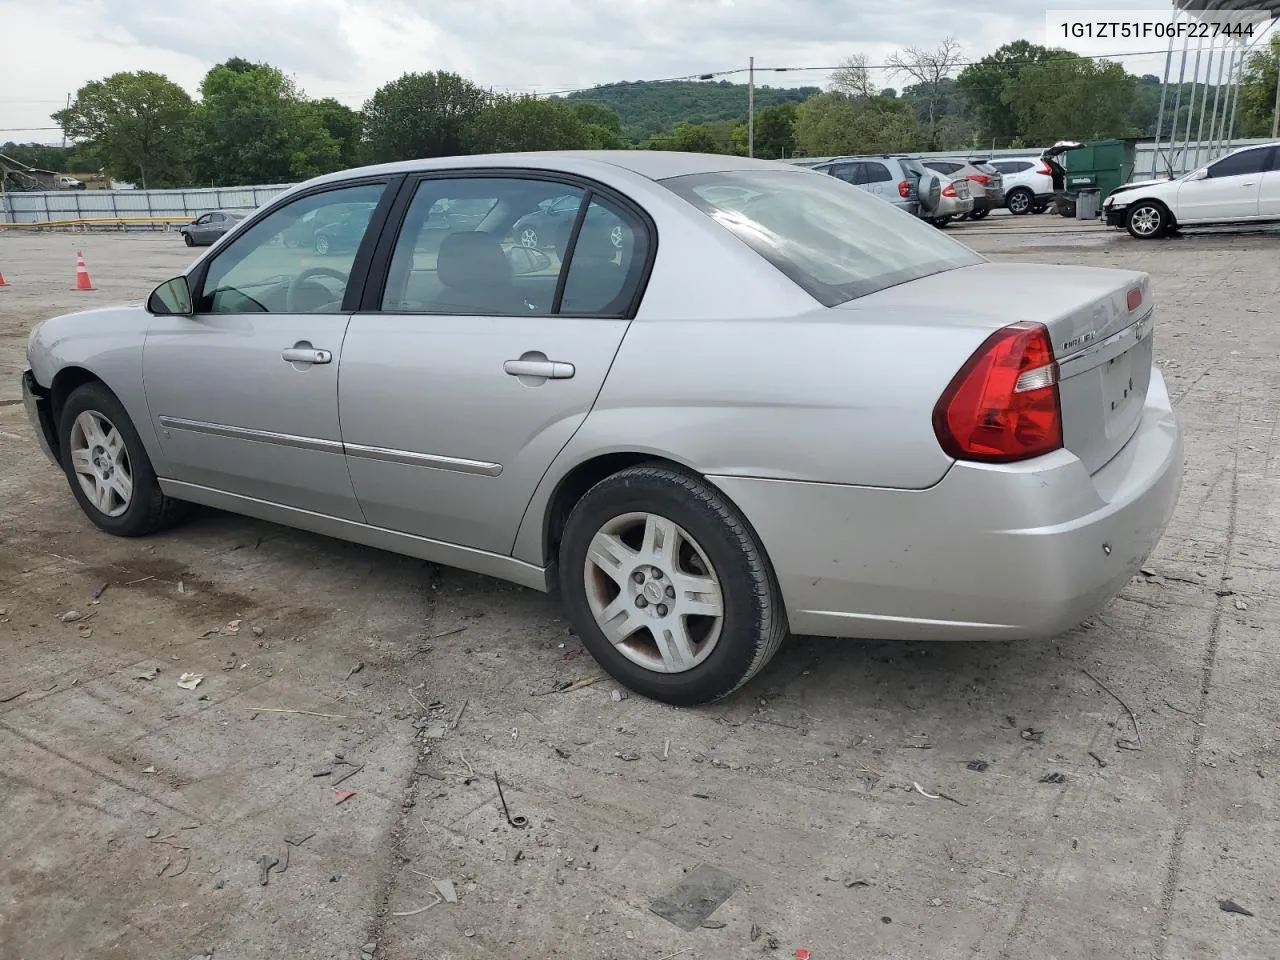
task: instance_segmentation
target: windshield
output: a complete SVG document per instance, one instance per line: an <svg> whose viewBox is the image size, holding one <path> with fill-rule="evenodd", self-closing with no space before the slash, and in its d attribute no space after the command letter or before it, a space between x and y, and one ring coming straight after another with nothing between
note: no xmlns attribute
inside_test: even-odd
<svg viewBox="0 0 1280 960"><path fill-rule="evenodd" d="M984 262L982 257L928 225L879 198L834 177L801 170L739 171L684 176L661 181L665 186L706 213L825 306L832 306L896 285L949 270Z"/></svg>

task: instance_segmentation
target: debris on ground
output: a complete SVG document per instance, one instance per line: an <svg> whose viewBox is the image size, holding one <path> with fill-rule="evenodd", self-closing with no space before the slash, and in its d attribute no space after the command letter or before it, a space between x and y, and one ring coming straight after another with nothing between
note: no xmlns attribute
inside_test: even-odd
<svg viewBox="0 0 1280 960"><path fill-rule="evenodd" d="M1232 913L1254 918L1254 913L1230 899L1218 900L1219 907L1222 912Z"/></svg>
<svg viewBox="0 0 1280 960"><path fill-rule="evenodd" d="M446 903L455 904L459 902L454 882L450 879L433 879L432 881L435 888L439 895Z"/></svg>
<svg viewBox="0 0 1280 960"><path fill-rule="evenodd" d="M1042 742L1045 732L1042 730L1038 730L1028 727L1021 731L1021 736L1023 740L1037 743Z"/></svg>
<svg viewBox="0 0 1280 960"><path fill-rule="evenodd" d="M357 661L350 669L344 679L344 682L351 679L352 676L359 673L364 669L365 665L364 661Z"/></svg>
<svg viewBox="0 0 1280 960"><path fill-rule="evenodd" d="M796 960L810 960L810 950L807 948L797 948L794 955Z"/></svg>
<svg viewBox="0 0 1280 960"><path fill-rule="evenodd" d="M291 846L298 847L302 845L308 840L315 836L315 832L304 834L296 834L285 837L285 843Z"/></svg>
<svg viewBox="0 0 1280 960"><path fill-rule="evenodd" d="M1116 692L1087 670L1081 668L1081 672L1119 703L1128 716L1132 724L1135 735L1133 739L1119 738L1114 742L1119 749L1138 751L1143 749L1142 737L1137 718L1133 711L1129 706Z"/></svg>
<svg viewBox="0 0 1280 960"><path fill-rule="evenodd" d="M0 695L0 703L6 703L18 699L29 691L25 689L24 689L11 693Z"/></svg>
<svg viewBox="0 0 1280 960"><path fill-rule="evenodd" d="M1051 784L1062 784L1067 782L1067 776L1060 772L1051 772L1040 778L1040 783Z"/></svg>
<svg viewBox="0 0 1280 960"><path fill-rule="evenodd" d="M640 759L640 755L632 752L617 752L613 755L617 758L627 762L636 761Z"/></svg>
<svg viewBox="0 0 1280 960"><path fill-rule="evenodd" d="M688 872L674 888L650 902L650 910L686 932L691 932L708 919L732 894L740 884L739 880L721 869L704 862Z"/></svg>
<svg viewBox="0 0 1280 960"><path fill-rule="evenodd" d="M337 786L363 770L365 764L347 760L344 756L335 754L333 762L335 766L345 766L351 768L330 782L332 786Z"/></svg>
<svg viewBox="0 0 1280 960"><path fill-rule="evenodd" d="M1234 601L1235 608L1240 611L1247 611L1249 608L1249 604L1243 599L1237 597Z"/></svg>
<svg viewBox="0 0 1280 960"><path fill-rule="evenodd" d="M153 839L159 836L160 831L158 827L151 827L146 831L145 836L148 839Z"/></svg>
<svg viewBox="0 0 1280 960"><path fill-rule="evenodd" d="M1097 763L1100 768L1104 768L1108 765L1106 760L1094 751L1089 751L1088 755Z"/></svg>
<svg viewBox="0 0 1280 960"><path fill-rule="evenodd" d="M265 886L269 884L269 872L280 862L274 857L264 854L256 860L259 870L259 881L260 885Z"/></svg>
<svg viewBox="0 0 1280 960"><path fill-rule="evenodd" d="M749 936L750 942L755 942L759 940L763 932L758 924L753 923L750 928Z"/></svg>
<svg viewBox="0 0 1280 960"><path fill-rule="evenodd" d="M871 882L863 879L854 878L845 880L843 885L847 888L866 887L872 886Z"/></svg>
<svg viewBox="0 0 1280 960"><path fill-rule="evenodd" d="M336 789L334 792L335 799L334 801L336 806L356 795L356 791L347 789Z"/></svg>
<svg viewBox="0 0 1280 960"><path fill-rule="evenodd" d="M82 619L82 615L76 610L72 609L67 611L61 615L59 619L64 623L71 623L76 622Z"/></svg>
<svg viewBox="0 0 1280 960"><path fill-rule="evenodd" d="M619 702L628 699L629 695L626 691L616 688L611 691L611 699L615 702Z"/></svg>
<svg viewBox="0 0 1280 960"><path fill-rule="evenodd" d="M228 635L234 635L239 633L242 621L238 619L231 621L223 627L221 632Z"/></svg>
<svg viewBox="0 0 1280 960"><path fill-rule="evenodd" d="M92 595L94 600L100 599L109 587L110 586L109 582L103 582Z"/></svg>
<svg viewBox="0 0 1280 960"><path fill-rule="evenodd" d="M177 682L178 687L188 690L195 690L204 679L203 675L188 672L184 672Z"/></svg>
<svg viewBox="0 0 1280 960"><path fill-rule="evenodd" d="M967 770L981 773L986 771L989 767L989 762L982 760L976 759L968 762L966 766Z"/></svg>

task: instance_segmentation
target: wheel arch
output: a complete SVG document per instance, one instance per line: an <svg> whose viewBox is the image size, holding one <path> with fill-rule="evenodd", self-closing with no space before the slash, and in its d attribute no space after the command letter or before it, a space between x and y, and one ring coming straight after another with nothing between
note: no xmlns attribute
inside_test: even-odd
<svg viewBox="0 0 1280 960"><path fill-rule="evenodd" d="M95 382L102 384L110 392L110 388L102 378L88 368L73 364L62 368L55 374L50 387L50 398L55 428L60 424L62 412L68 397L78 388L88 383ZM115 392L111 391L113 396L119 399Z"/></svg>
<svg viewBox="0 0 1280 960"><path fill-rule="evenodd" d="M1167 200L1156 196L1143 196L1126 205L1130 210L1139 205L1145 203L1150 203L1158 206L1163 209L1169 219L1168 228L1176 227L1178 222L1176 214L1173 208Z"/></svg>
<svg viewBox="0 0 1280 960"><path fill-rule="evenodd" d="M665 467L695 477L715 490L716 494L735 510L758 543L772 575L772 566L767 549L746 514L725 491L692 465L663 453L628 450L608 452L591 457L575 465L560 478L550 494L542 511L538 547L541 555L537 561L547 568L549 591L558 590L558 556L563 529L573 508L590 489L606 478L629 468L642 464Z"/></svg>

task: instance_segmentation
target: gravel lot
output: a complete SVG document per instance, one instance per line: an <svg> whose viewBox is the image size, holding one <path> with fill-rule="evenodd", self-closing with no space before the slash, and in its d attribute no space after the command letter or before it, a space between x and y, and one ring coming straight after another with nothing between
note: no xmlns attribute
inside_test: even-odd
<svg viewBox="0 0 1280 960"><path fill-rule="evenodd" d="M599 675L550 598L475 576L207 510L185 527L144 541L113 540L92 528L36 445L18 399L17 376L30 326L49 314L139 297L192 259L176 236L0 236L0 446L0 756L5 760L0 842L0 956L7 958L357 958L373 942L377 959L784 957L808 947L814 957L1178 960L1280 956L1277 578L1280 513L1280 272L1280 235L1208 235L1142 244L1092 225L1042 218L997 218L953 231L992 258L1123 266L1150 271L1157 303L1157 351L1188 433L1185 487L1173 524L1148 568L1101 617L1049 644L874 644L794 638L750 687L714 708L679 711L631 697L615 701L609 681L552 694L555 684ZM707 922L684 931L649 908L703 863L738 881ZM82 248L98 293L74 293L75 251ZM513 814L530 818L527 831L508 827L496 798L495 769ZM459 902L431 905L442 879L451 879ZM195 691L177 687L184 671L205 675ZM261 857L280 862L261 882ZM1229 899L1255 915L1224 912Z"/></svg>

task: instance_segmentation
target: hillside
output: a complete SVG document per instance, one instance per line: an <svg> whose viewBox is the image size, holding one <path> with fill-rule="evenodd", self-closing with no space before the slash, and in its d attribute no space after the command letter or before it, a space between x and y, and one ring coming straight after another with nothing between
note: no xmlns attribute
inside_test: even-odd
<svg viewBox="0 0 1280 960"><path fill-rule="evenodd" d="M726 82L671 81L662 83L644 82L608 84L566 95L568 100L594 102L613 109L621 119L624 135L639 142L653 134L668 132L680 122L698 123L746 118L748 99L748 85ZM789 102L798 103L822 91L817 87L783 88L756 86L756 109Z"/></svg>

